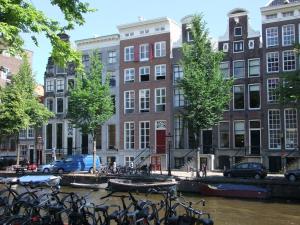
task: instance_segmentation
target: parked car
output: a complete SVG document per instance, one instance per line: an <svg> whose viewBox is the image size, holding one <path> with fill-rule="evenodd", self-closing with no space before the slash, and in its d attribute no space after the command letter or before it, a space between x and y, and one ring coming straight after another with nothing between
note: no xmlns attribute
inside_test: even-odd
<svg viewBox="0 0 300 225"><path fill-rule="evenodd" d="M300 179L300 169L296 169L294 170L290 170L286 171L286 173L284 175L287 180L288 178L288 180L293 182L299 179Z"/></svg>
<svg viewBox="0 0 300 225"><path fill-rule="evenodd" d="M56 164L54 163L58 163L62 161L63 160L57 160L55 161L54 161L48 164L40 165L37 169L38 173L39 172L47 173L52 172L53 166Z"/></svg>
<svg viewBox="0 0 300 225"><path fill-rule="evenodd" d="M232 168L228 169L225 170L223 174L227 177L251 177L256 179L260 179L266 177L267 175L267 171L265 167L260 163L250 162L246 162L248 163L240 163L232 166Z"/></svg>
<svg viewBox="0 0 300 225"><path fill-rule="evenodd" d="M19 165L13 165L13 169L17 172L15 173L24 173L26 171L37 171L37 165L34 163L30 163L26 161L21 161Z"/></svg>
<svg viewBox="0 0 300 225"><path fill-rule="evenodd" d="M53 172L62 173L66 172L83 171L87 171L91 173L93 170L93 155L73 155L75 156L71 156L60 162L55 163L53 167ZM100 160L99 156L96 156L96 170L99 171L100 171Z"/></svg>

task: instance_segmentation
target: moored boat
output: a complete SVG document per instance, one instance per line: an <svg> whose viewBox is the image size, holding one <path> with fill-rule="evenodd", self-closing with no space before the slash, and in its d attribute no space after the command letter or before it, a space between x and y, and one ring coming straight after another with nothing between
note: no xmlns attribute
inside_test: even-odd
<svg viewBox="0 0 300 225"><path fill-rule="evenodd" d="M270 197L270 193L266 188L258 187L253 185L233 184L221 184L213 185L205 184L201 184L200 186L200 190L201 194L209 196L233 197L240 198L242 198L265 199Z"/></svg>
<svg viewBox="0 0 300 225"><path fill-rule="evenodd" d="M175 189L177 184L178 183L174 180L158 181L139 181L135 180L119 179L110 179L108 183L108 188L113 191L133 191L146 192L150 189L152 188L156 188L160 190L166 190L171 188Z"/></svg>
<svg viewBox="0 0 300 225"><path fill-rule="evenodd" d="M106 183L98 184L94 184L78 183L74 182L69 184L71 185L69 186L76 188L81 188L96 189L103 189L107 188L107 184Z"/></svg>

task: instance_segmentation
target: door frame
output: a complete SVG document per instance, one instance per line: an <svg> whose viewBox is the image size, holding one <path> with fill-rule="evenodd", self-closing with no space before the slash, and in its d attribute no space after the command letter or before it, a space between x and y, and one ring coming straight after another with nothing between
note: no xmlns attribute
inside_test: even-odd
<svg viewBox="0 0 300 225"><path fill-rule="evenodd" d="M203 131L211 131L211 142L213 147L213 129L211 128L207 128L209 129L202 129L201 132L200 136L201 135L200 145L202 145L202 151L204 151L203 138ZM203 153L204 155L204 152Z"/></svg>
<svg viewBox="0 0 300 225"><path fill-rule="evenodd" d="M155 120L155 133L154 137L155 135L154 140L155 146L152 147L156 150L155 151L156 153L157 140L156 131L159 130L163 130L167 131L167 122L166 120ZM158 128L157 123L160 121L164 121L165 123L165 127L162 127ZM166 154L167 150L167 144L166 142L165 149L166 147L165 152L166 150L165 154ZM165 142L167 141L165 137ZM167 136L167 132L165 133ZM151 146L150 147L151 149Z"/></svg>
<svg viewBox="0 0 300 225"><path fill-rule="evenodd" d="M248 132L249 136L249 147L248 152L251 156L251 131L258 131L259 129L260 133L260 146L258 147L261 148L261 145L262 144L261 139L262 134L261 129L262 129L261 126L261 120L257 119L253 119L255 120L249 120L248 123L248 128L249 134ZM260 128L251 128L250 126L250 122L253 121L259 121L260 125ZM260 148L260 151L261 153L261 151L262 150Z"/></svg>

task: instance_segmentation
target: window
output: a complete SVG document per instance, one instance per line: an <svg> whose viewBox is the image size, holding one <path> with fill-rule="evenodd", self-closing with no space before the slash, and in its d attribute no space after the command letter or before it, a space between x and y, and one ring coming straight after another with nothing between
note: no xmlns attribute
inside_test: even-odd
<svg viewBox="0 0 300 225"><path fill-rule="evenodd" d="M280 134L281 130L280 119L280 110L278 109L272 109L268 111L268 122L269 140L269 148L272 149L280 149L281 147L281 143Z"/></svg>
<svg viewBox="0 0 300 225"><path fill-rule="evenodd" d="M56 69L56 74L66 74L66 68L64 68L57 66Z"/></svg>
<svg viewBox="0 0 300 225"><path fill-rule="evenodd" d="M27 145L20 145L20 155L25 159L27 159Z"/></svg>
<svg viewBox="0 0 300 225"><path fill-rule="evenodd" d="M233 52L236 53L245 51L244 50L244 41L235 41L234 44L234 48Z"/></svg>
<svg viewBox="0 0 300 225"><path fill-rule="evenodd" d="M142 121L144 122L140 122L140 149L142 149L149 148L150 146L150 122L146 122Z"/></svg>
<svg viewBox="0 0 300 225"><path fill-rule="evenodd" d="M242 36L242 27L235 27L234 30L234 36Z"/></svg>
<svg viewBox="0 0 300 225"><path fill-rule="evenodd" d="M109 64L116 63L117 59L117 55L116 51L109 51L108 54L108 62Z"/></svg>
<svg viewBox="0 0 300 225"><path fill-rule="evenodd" d="M183 107L185 104L184 94L183 90L177 88L177 89L174 90L174 106L177 107Z"/></svg>
<svg viewBox="0 0 300 225"><path fill-rule="evenodd" d="M259 109L260 107L260 85L258 84L252 84L248 86L249 105L249 109Z"/></svg>
<svg viewBox="0 0 300 225"><path fill-rule="evenodd" d="M156 101L156 112L158 112L165 111L166 103L166 89L164 88L157 88L155 89Z"/></svg>
<svg viewBox="0 0 300 225"><path fill-rule="evenodd" d="M230 132L229 134L230 131L229 126L229 122L225 122L226 121L222 122L219 122L219 147L222 148L229 148L229 142L230 134L229 136Z"/></svg>
<svg viewBox="0 0 300 225"><path fill-rule="evenodd" d="M111 71L110 74L110 79L109 83L110 87L115 87L116 85L116 72L115 71Z"/></svg>
<svg viewBox="0 0 300 225"><path fill-rule="evenodd" d="M294 16L294 12L293 11L289 11L287 12L283 12L282 15L283 17L287 17Z"/></svg>
<svg viewBox="0 0 300 225"><path fill-rule="evenodd" d="M277 72L279 71L279 53L277 52L271 52L267 53L267 71L268 73Z"/></svg>
<svg viewBox="0 0 300 225"><path fill-rule="evenodd" d="M156 42L155 45L155 57L162 57L166 56L166 42L164 41L162 42Z"/></svg>
<svg viewBox="0 0 300 225"><path fill-rule="evenodd" d="M144 90L140 90L139 93L140 110L140 112L149 112L150 95L150 90L148 89L142 89Z"/></svg>
<svg viewBox="0 0 300 225"><path fill-rule="evenodd" d="M19 138L21 139L25 139L27 135L26 136L27 132L26 129L21 129L19 133Z"/></svg>
<svg viewBox="0 0 300 225"><path fill-rule="evenodd" d="M173 74L174 84L179 81L183 78L183 73L182 66L177 64L176 63L173 67Z"/></svg>
<svg viewBox="0 0 300 225"><path fill-rule="evenodd" d="M298 144L298 129L297 122L298 124L297 117L297 110L295 109L286 109L284 110L285 120L285 148L288 149L293 149L297 148Z"/></svg>
<svg viewBox="0 0 300 225"><path fill-rule="evenodd" d="M278 102L279 98L279 94L276 90L279 86L279 78L271 78L267 80L267 99L268 103L274 103Z"/></svg>
<svg viewBox="0 0 300 225"><path fill-rule="evenodd" d="M57 113L63 113L64 111L63 102L63 98L58 98L56 99L57 101L56 109Z"/></svg>
<svg viewBox="0 0 300 225"><path fill-rule="evenodd" d="M69 91L73 89L74 87L74 83L75 85L74 80L75 79L68 79L68 89Z"/></svg>
<svg viewBox="0 0 300 225"><path fill-rule="evenodd" d="M89 61L89 55L82 55L82 62L84 66L84 67L86 70L89 69L90 64Z"/></svg>
<svg viewBox="0 0 300 225"><path fill-rule="evenodd" d="M140 61L144 61L149 60L149 44L143 44L139 46L140 48Z"/></svg>
<svg viewBox="0 0 300 225"><path fill-rule="evenodd" d="M53 92L54 90L54 80L46 80L46 92Z"/></svg>
<svg viewBox="0 0 300 225"><path fill-rule="evenodd" d="M156 80L164 80L166 76L166 65L164 64L162 65L156 65L155 68L155 76Z"/></svg>
<svg viewBox="0 0 300 225"><path fill-rule="evenodd" d="M234 94L233 98L234 96L234 108L235 110L239 110L244 109L244 85L237 85L233 87Z"/></svg>
<svg viewBox="0 0 300 225"><path fill-rule="evenodd" d="M125 122L124 125L124 149L128 150L133 149L134 149L134 131L135 127L134 126L134 122Z"/></svg>
<svg viewBox="0 0 300 225"><path fill-rule="evenodd" d="M131 165L134 161L134 157L130 157L126 156L125 159L125 166L130 167L128 166L132 166Z"/></svg>
<svg viewBox="0 0 300 225"><path fill-rule="evenodd" d="M48 124L46 127L46 148L48 149L52 149L52 124Z"/></svg>
<svg viewBox="0 0 300 225"><path fill-rule="evenodd" d="M187 30L187 42L192 42L193 40L193 35L191 30Z"/></svg>
<svg viewBox="0 0 300 225"><path fill-rule="evenodd" d="M296 60L295 51L291 50L287 51L283 51L283 71L292 71L296 69Z"/></svg>
<svg viewBox="0 0 300 225"><path fill-rule="evenodd" d="M256 77L260 76L260 59L249 59L248 62L248 76L251 77Z"/></svg>
<svg viewBox="0 0 300 225"><path fill-rule="evenodd" d="M140 80L141 82L145 81L149 81L150 77L150 67L148 66L146 67L141 67L139 68Z"/></svg>
<svg viewBox="0 0 300 225"><path fill-rule="evenodd" d="M288 25L284 25L282 28L282 45L285 46L289 46L294 44L295 42L295 28L294 24L290 24Z"/></svg>
<svg viewBox="0 0 300 225"><path fill-rule="evenodd" d="M220 68L221 74L222 75L224 79L226 79L230 78L230 62L223 62L220 64Z"/></svg>
<svg viewBox="0 0 300 225"><path fill-rule="evenodd" d="M108 125L108 149L116 149L116 125L112 124L113 125Z"/></svg>
<svg viewBox="0 0 300 225"><path fill-rule="evenodd" d="M56 92L63 92L64 90L64 80L62 79L57 79L56 82Z"/></svg>
<svg viewBox="0 0 300 225"><path fill-rule="evenodd" d="M132 89L131 91L125 91L124 94L125 101L124 99L125 109L125 113L133 113L134 111L135 97L135 93Z"/></svg>
<svg viewBox="0 0 300 225"><path fill-rule="evenodd" d="M124 50L124 61L128 62L130 61L134 61L134 46L127 46L129 47L125 47Z"/></svg>
<svg viewBox="0 0 300 225"><path fill-rule="evenodd" d="M244 60L240 60L242 61L233 61L233 75L235 79L242 78L244 78L245 74L245 64Z"/></svg>
<svg viewBox="0 0 300 225"><path fill-rule="evenodd" d="M46 101L46 107L47 107L49 111L53 111L53 99L51 99L47 98Z"/></svg>
<svg viewBox="0 0 300 225"><path fill-rule="evenodd" d="M278 41L278 27L271 27L266 29L266 46L269 47L277 46L279 42Z"/></svg>
<svg viewBox="0 0 300 225"><path fill-rule="evenodd" d="M113 108L113 114L117 113L116 112L116 96L115 95L111 95L112 104Z"/></svg>
<svg viewBox="0 0 300 225"><path fill-rule="evenodd" d="M61 123L57 123L56 126L56 148L58 149L62 149L63 145L62 147L63 141L63 124Z"/></svg>
<svg viewBox="0 0 300 225"><path fill-rule="evenodd" d="M243 121L234 121L234 143L236 148L240 148L245 147L245 122Z"/></svg>
<svg viewBox="0 0 300 225"><path fill-rule="evenodd" d="M127 68L129 69L125 69L124 72L124 81L125 83L129 83L134 82L135 74L135 69L133 68Z"/></svg>
<svg viewBox="0 0 300 225"><path fill-rule="evenodd" d="M27 131L27 138L29 139L33 139L34 137L34 129L32 128L28 128Z"/></svg>
<svg viewBox="0 0 300 225"><path fill-rule="evenodd" d="M266 15L266 19L269 20L269 19L273 19L277 18L277 14L268 14L270 15Z"/></svg>
<svg viewBox="0 0 300 225"><path fill-rule="evenodd" d="M102 127L100 126L98 126L95 131L96 145L96 149L102 149ZM72 128L71 128L72 130L74 129Z"/></svg>
<svg viewBox="0 0 300 225"><path fill-rule="evenodd" d="M175 116L174 127L174 144L176 149L183 149L184 147L184 141L183 124L183 118L180 116Z"/></svg>

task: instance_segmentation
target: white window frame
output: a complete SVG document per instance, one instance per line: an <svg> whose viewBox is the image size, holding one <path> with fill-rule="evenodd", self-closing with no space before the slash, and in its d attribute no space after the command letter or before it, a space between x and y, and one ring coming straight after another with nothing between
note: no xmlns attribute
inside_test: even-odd
<svg viewBox="0 0 300 225"><path fill-rule="evenodd" d="M147 61L149 60L149 56L150 52L149 53L150 48L149 50L150 47L148 43L143 44L139 45L139 57L140 61Z"/></svg>
<svg viewBox="0 0 300 225"><path fill-rule="evenodd" d="M127 90L129 91L124 91L124 114L128 114L132 112L126 112L126 110L133 110L132 113L135 111L135 91L133 90ZM127 92L129 95L127 96L129 96L128 100L130 108L129 106L127 109L127 103L126 105L127 100L126 96ZM131 98L132 95L130 94L133 94L133 98ZM133 102L133 106L131 105Z"/></svg>
<svg viewBox="0 0 300 225"><path fill-rule="evenodd" d="M234 41L233 44L233 53L240 53L244 52L244 46L245 48L244 43L244 41L242 40L238 40L240 41ZM235 46L236 43L242 43L242 50L240 50L236 51Z"/></svg>
<svg viewBox="0 0 300 225"><path fill-rule="evenodd" d="M174 148L177 149L181 149L180 146L180 141L183 141L182 146L184 149L184 130L183 119L181 115L175 115L174 118Z"/></svg>
<svg viewBox="0 0 300 225"><path fill-rule="evenodd" d="M233 147L236 148L242 148L246 147L246 124L245 120L234 120L233 123ZM242 147L236 147L235 139L236 133L235 127L235 123L240 123L238 122L243 122L244 124L244 146Z"/></svg>
<svg viewBox="0 0 300 225"><path fill-rule="evenodd" d="M279 36L278 27L267 27L265 33L266 31L266 46L267 48L272 47L278 46L279 44ZM270 44L271 40L275 43ZM269 33L268 35L268 31L272 31L272 33ZM273 34L276 36L267 36L269 35L273 35Z"/></svg>
<svg viewBox="0 0 300 225"><path fill-rule="evenodd" d="M147 147L147 141L146 143L147 136L149 136L149 146L150 148L150 121L139 121L139 148L142 149L146 149ZM145 128L144 127L145 131L145 134L146 134L146 130L148 129L149 131L149 135L146 135L144 135L145 142L144 145L146 145L142 147L142 134L141 136L142 126L141 128L142 123L146 123L144 124L148 123L149 124L149 128Z"/></svg>
<svg viewBox="0 0 300 225"><path fill-rule="evenodd" d="M183 90L178 88L175 88L174 91L174 106L177 107L183 107L185 105L185 101L184 94ZM180 103L184 102L183 103L183 104Z"/></svg>
<svg viewBox="0 0 300 225"><path fill-rule="evenodd" d="M139 91L139 112L142 113L146 112L150 112L150 89L142 89L140 90ZM147 105L147 102L149 107L148 108L144 108L142 109L141 107L142 103L141 98L142 100L142 94L144 97L143 96L144 100L143 101L144 105ZM148 102L146 97L147 91L149 95L148 100ZM141 110L149 110L147 111L141 112L143 111Z"/></svg>
<svg viewBox="0 0 300 225"><path fill-rule="evenodd" d="M242 26L237 26L239 27L234 27L234 36L237 37L242 36L243 35L243 31ZM239 35L236 34L236 29L241 29L241 34Z"/></svg>
<svg viewBox="0 0 300 225"><path fill-rule="evenodd" d="M111 64L118 62L117 61L117 51L115 50L112 50L108 51L108 63Z"/></svg>
<svg viewBox="0 0 300 225"><path fill-rule="evenodd" d="M233 85L233 110L236 111L240 111L245 110L245 85L244 84L241 84L237 85ZM243 92L244 104L244 108L240 109L236 109L235 106L235 100L234 96L235 92L235 87L237 87L238 86L243 87Z"/></svg>
<svg viewBox="0 0 300 225"><path fill-rule="evenodd" d="M63 97L60 97L56 98L56 114L63 114L65 110L64 107L64 98ZM62 99L63 101L62 100L63 106L63 111L62 112L58 112L58 99Z"/></svg>
<svg viewBox="0 0 300 225"><path fill-rule="evenodd" d="M21 129L19 133L19 139L26 139L27 135L27 129Z"/></svg>
<svg viewBox="0 0 300 225"><path fill-rule="evenodd" d="M55 110L54 107L54 99L50 97L49 97L45 99L45 105L48 110L52 112ZM52 110L50 110L48 106L48 101L51 100L52 102Z"/></svg>
<svg viewBox="0 0 300 225"><path fill-rule="evenodd" d="M251 131L260 131L260 146L261 144L262 146L262 141L261 143L262 137L261 139L262 135L261 129L262 123L261 125L261 120L257 119L253 119L252 121L252 119L248 121L248 128L249 132L248 133L249 137L248 135L249 141L249 153L251 153ZM259 122L260 124L260 128L251 128L251 122ZM261 150L261 146L260 147Z"/></svg>
<svg viewBox="0 0 300 225"><path fill-rule="evenodd" d="M124 69L124 83L131 83L135 81L135 68L128 68ZM133 71L133 75L132 73Z"/></svg>
<svg viewBox="0 0 300 225"><path fill-rule="evenodd" d="M261 64L260 63L262 62L260 62L260 58L250 58L252 59L248 59L248 77L251 78L256 77L260 77L260 68ZM259 74L255 75L255 76L250 74L250 62L252 61L258 61L259 63L258 65L259 69ZM252 67L254 67L253 65Z"/></svg>
<svg viewBox="0 0 300 225"><path fill-rule="evenodd" d="M166 73L167 75L166 69L167 71L166 66L166 64L161 64L159 65L155 65L155 80L165 80L166 78ZM164 77L164 79L156 79L159 77Z"/></svg>
<svg viewBox="0 0 300 225"><path fill-rule="evenodd" d="M46 92L54 92L54 80L52 79L46 79ZM52 87L50 89L47 87Z"/></svg>
<svg viewBox="0 0 300 225"><path fill-rule="evenodd" d="M130 164L133 163L134 163L135 157L133 156L124 156L124 158L125 166L130 167Z"/></svg>
<svg viewBox="0 0 300 225"><path fill-rule="evenodd" d="M72 79L73 83L73 89L75 86L75 78L68 78L67 81L67 90L70 91L71 89L70 84L69 86L69 81L71 81Z"/></svg>
<svg viewBox="0 0 300 225"><path fill-rule="evenodd" d="M166 111L166 88L164 87L162 88L155 88L155 112L162 112ZM159 106L164 106L164 110L160 111L157 110L158 105Z"/></svg>
<svg viewBox="0 0 300 225"><path fill-rule="evenodd" d="M294 50L285 50L287 51L283 51L282 54L282 67L283 71L295 71L296 69L296 62L297 64L296 54ZM285 68L285 64L287 61L287 64L289 63L288 62L292 62L292 60L285 60L285 53L293 53L294 59L294 68L288 69ZM288 65L286 65L288 66L290 65Z"/></svg>
<svg viewBox="0 0 300 225"><path fill-rule="evenodd" d="M267 73L278 73L279 71L279 66L280 66L279 62L280 64L279 59L279 52L270 52L266 53L266 63ZM273 62L270 62L272 65L276 63L278 63L278 67L277 70L271 71L269 71L269 64L268 59L270 54L271 55L272 53L273 57L275 55L277 55L277 61ZM272 67L273 69L273 66Z"/></svg>
<svg viewBox="0 0 300 225"><path fill-rule="evenodd" d="M188 29L186 33L187 35L187 42L191 42L195 39L192 38L192 32L189 28L189 31Z"/></svg>
<svg viewBox="0 0 300 225"><path fill-rule="evenodd" d="M220 121L218 124L218 145L220 149L229 149L230 147L230 143L231 145L230 140L230 121ZM221 147L221 142L220 123L227 123L228 125L228 134L229 134L228 138L229 142L229 146L227 147Z"/></svg>
<svg viewBox="0 0 300 225"><path fill-rule="evenodd" d="M251 84L248 84L248 106L249 110L257 110L261 109L261 87L259 83L255 83ZM250 103L250 87L253 86L258 86L259 88L259 101L260 103L258 108L251 108Z"/></svg>
<svg viewBox="0 0 300 225"><path fill-rule="evenodd" d="M27 139L34 139L34 128L27 128Z"/></svg>
<svg viewBox="0 0 300 225"><path fill-rule="evenodd" d="M128 122L124 122L124 149L127 150L133 150L135 145L135 125L134 121L126 121ZM133 129L131 129L131 125L133 125ZM133 142L131 142L132 136L133 138ZM130 141L128 142L127 142L127 138ZM133 149L131 146L133 143ZM127 129L127 124L128 126L129 129ZM129 147L127 147L127 143L128 144ZM132 131L133 133L133 134L131 133Z"/></svg>
<svg viewBox="0 0 300 225"><path fill-rule="evenodd" d="M141 76L143 76L147 74L148 74L149 78L148 82L149 81L150 81L150 74L151 76L150 71L150 66L142 66L144 67L139 67L139 82L146 82L148 81L142 81ZM145 74L140 73L143 71L144 72L147 70L150 72L148 73L143 73Z"/></svg>
<svg viewBox="0 0 300 225"><path fill-rule="evenodd" d="M269 104L272 103L278 103L279 99L278 98L280 97L277 95L273 95L275 94L273 93L272 97L273 96L275 96L274 98L276 98L276 96L277 96L277 99L277 100L273 100L271 101L270 99L271 95L270 95L272 91L270 90L274 90L273 91L280 85L279 81L280 82L279 78L271 78L267 79L267 101ZM275 86L275 88L270 89L269 85L269 81L271 81L272 80L276 80L277 82ZM276 86L277 84L277 87Z"/></svg>
<svg viewBox="0 0 300 225"><path fill-rule="evenodd" d="M64 86L65 84L64 79L56 79L56 92L59 93L65 92L64 91Z"/></svg>
<svg viewBox="0 0 300 225"><path fill-rule="evenodd" d="M245 60L237 60L233 61L233 78L236 79L244 79L245 77L245 68L246 70L245 65ZM244 64L244 68L243 66L244 69L243 76L239 77L235 77L235 63L239 63L237 62L243 62ZM239 68L241 68L240 66Z"/></svg>
<svg viewBox="0 0 300 225"><path fill-rule="evenodd" d="M267 121L268 119L268 145L269 149L280 150L281 148L282 143L281 142L281 136L280 138L281 132L281 123L280 110L278 109L269 109L268 112ZM278 122L279 120L279 126L277 123L278 127L275 129L270 129L270 112L273 111L279 112L279 117ZM277 148L271 147L271 139L270 130L275 131L277 131L278 132L279 144Z"/></svg>
<svg viewBox="0 0 300 225"><path fill-rule="evenodd" d="M155 52L155 58L164 57L166 56L166 41L163 41L159 42L155 42L154 46Z"/></svg>
<svg viewBox="0 0 300 225"><path fill-rule="evenodd" d="M230 77L230 61L224 61L220 63L220 70L221 74L224 79L229 79ZM225 77L224 74L221 72L223 71L221 66L224 65L226 65L227 63L228 67L227 69L228 75L227 73Z"/></svg>
<svg viewBox="0 0 300 225"><path fill-rule="evenodd" d="M282 28L282 46L290 46L294 45L295 41L295 25L293 24L286 24L288 25L283 25ZM287 29L290 27L292 27L292 29L290 30L284 30ZM287 33L285 32L289 31L289 33ZM289 40L288 41L288 42L285 41ZM286 37L287 39L284 38Z"/></svg>
<svg viewBox="0 0 300 225"><path fill-rule="evenodd" d="M296 148L297 148L298 144L298 126L297 109L295 108L288 108L284 109L284 117L285 135L285 149L292 150ZM292 109L294 112L295 118L295 122L293 127L292 128L290 123L289 125L287 122L287 111L291 111ZM290 147L286 144L288 144L288 140L292 138L289 138L288 136L288 132L294 133L294 135L295 143L293 143L294 147Z"/></svg>
<svg viewBox="0 0 300 225"><path fill-rule="evenodd" d="M124 49L124 60L125 62L129 62L134 61L134 46L126 46Z"/></svg>

